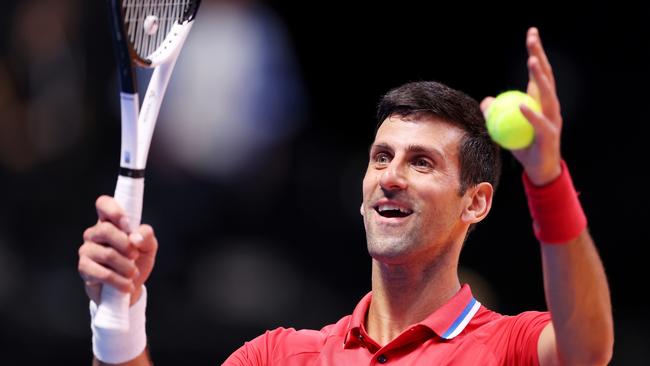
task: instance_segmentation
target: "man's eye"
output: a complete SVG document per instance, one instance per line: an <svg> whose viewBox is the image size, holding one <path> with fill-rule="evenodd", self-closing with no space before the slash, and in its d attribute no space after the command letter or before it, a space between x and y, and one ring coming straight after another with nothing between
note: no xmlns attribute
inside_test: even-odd
<svg viewBox="0 0 650 366"><path fill-rule="evenodd" d="M431 169L433 168L433 164L428 160L427 159L419 158L414 161L414 166L418 168Z"/></svg>
<svg viewBox="0 0 650 366"><path fill-rule="evenodd" d="M384 153L379 153L377 154L376 154L374 159L375 163L381 164L382 165L387 164L390 162L390 158L388 154Z"/></svg>

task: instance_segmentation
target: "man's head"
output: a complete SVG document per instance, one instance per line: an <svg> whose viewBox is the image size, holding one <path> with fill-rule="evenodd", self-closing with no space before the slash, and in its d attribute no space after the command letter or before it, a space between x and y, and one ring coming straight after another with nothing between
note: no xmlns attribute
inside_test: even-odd
<svg viewBox="0 0 650 366"><path fill-rule="evenodd" d="M411 256L421 256L427 253L437 255L427 248L433 247L443 251L451 243L462 242L469 227L482 220L490 209L493 191L497 184L500 171L499 149L492 141L487 132L484 119L477 102L465 94L435 82L415 82L393 89L383 96L378 107L378 126L376 136L370 151L370 159L363 186L364 201L361 209L367 234L369 252L377 259L401 261Z"/></svg>
<svg viewBox="0 0 650 366"><path fill-rule="evenodd" d="M411 82L391 90L381 98L377 111L378 129L389 116L396 115L406 117L429 116L446 122L459 128L465 132L460 148L460 194L464 193L467 188L482 182L489 182L496 190L501 170L500 161L500 150L488 135L484 117L477 101L464 93L437 82L430 81L426 82Z"/></svg>

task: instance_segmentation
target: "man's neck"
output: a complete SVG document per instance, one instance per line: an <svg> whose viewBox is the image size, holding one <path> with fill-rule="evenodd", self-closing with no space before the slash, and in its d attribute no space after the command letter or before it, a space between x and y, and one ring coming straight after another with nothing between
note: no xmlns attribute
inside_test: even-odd
<svg viewBox="0 0 650 366"><path fill-rule="evenodd" d="M381 345L385 345L394 339L408 327L425 319L433 312L442 306L459 291L460 285L457 274L457 259L442 257L437 262L424 265L417 264L395 265L385 264L373 259L372 272L372 285L373 295L366 322L366 328L369 335Z"/></svg>

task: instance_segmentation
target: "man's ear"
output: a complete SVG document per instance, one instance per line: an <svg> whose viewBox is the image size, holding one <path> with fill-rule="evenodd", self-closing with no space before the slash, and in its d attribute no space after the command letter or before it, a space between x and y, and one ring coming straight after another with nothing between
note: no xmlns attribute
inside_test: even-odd
<svg viewBox="0 0 650 366"><path fill-rule="evenodd" d="M482 182L471 188L466 191L465 196L467 198L465 206L462 213L461 218L465 223L472 224L477 223L483 220L489 212L491 208L494 190L491 184L486 182Z"/></svg>
<svg viewBox="0 0 650 366"><path fill-rule="evenodd" d="M364 216L364 208L363 201L360 206L360 210L361 216Z"/></svg>

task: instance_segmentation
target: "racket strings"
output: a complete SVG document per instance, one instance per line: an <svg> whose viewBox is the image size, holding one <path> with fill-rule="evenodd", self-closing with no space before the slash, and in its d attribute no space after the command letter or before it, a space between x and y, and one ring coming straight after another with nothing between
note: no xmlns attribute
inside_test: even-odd
<svg viewBox="0 0 650 366"><path fill-rule="evenodd" d="M125 27L128 38L134 49L141 58L146 59L159 48L175 23L182 23L186 18L188 10L195 0L124 0L123 5Z"/></svg>

